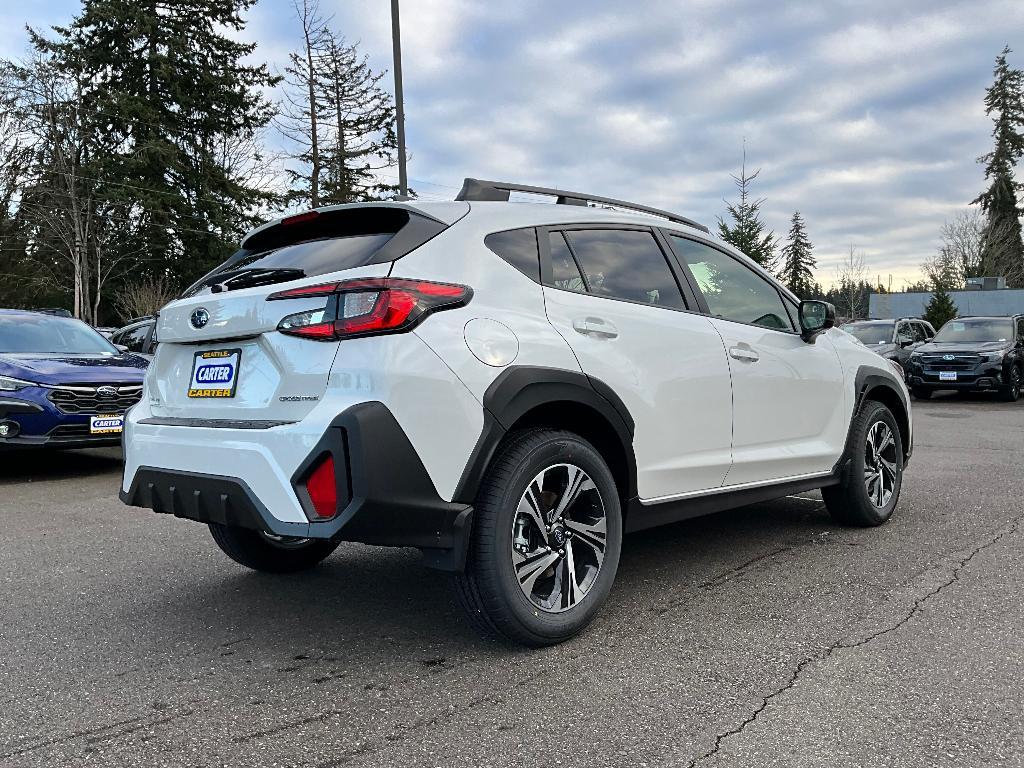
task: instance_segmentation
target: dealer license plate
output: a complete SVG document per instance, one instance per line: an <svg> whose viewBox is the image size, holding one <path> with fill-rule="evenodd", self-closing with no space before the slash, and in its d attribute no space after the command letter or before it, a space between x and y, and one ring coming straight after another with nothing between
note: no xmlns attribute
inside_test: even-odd
<svg viewBox="0 0 1024 768"><path fill-rule="evenodd" d="M957 371L939 371L939 381L957 381Z"/></svg>
<svg viewBox="0 0 1024 768"><path fill-rule="evenodd" d="M234 398L238 383L241 349L196 352L188 392L188 398Z"/></svg>
<svg viewBox="0 0 1024 768"><path fill-rule="evenodd" d="M124 419L123 415L112 414L114 415L98 415L90 417L90 434L114 434L123 432Z"/></svg>

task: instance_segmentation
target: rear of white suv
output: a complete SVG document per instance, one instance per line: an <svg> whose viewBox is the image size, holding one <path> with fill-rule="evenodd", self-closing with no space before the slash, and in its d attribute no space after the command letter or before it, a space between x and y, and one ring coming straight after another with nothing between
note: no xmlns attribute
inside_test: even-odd
<svg viewBox="0 0 1024 768"><path fill-rule="evenodd" d="M911 443L909 397L897 372L832 326L828 305L799 302L760 269L686 219L646 208L637 213L575 205L509 204L507 187L469 181L459 202L370 204L323 209L273 223L246 236L240 252L159 313L159 348L147 376L145 397L127 418L123 501L209 524L214 540L236 561L259 570L294 571L316 564L344 540L420 548L428 565L456 572L460 598L479 629L531 644L558 642L586 626L611 588L624 532L806 489L821 487L831 510L843 522L874 525L886 521L895 507ZM569 204L585 199L551 191Z"/></svg>

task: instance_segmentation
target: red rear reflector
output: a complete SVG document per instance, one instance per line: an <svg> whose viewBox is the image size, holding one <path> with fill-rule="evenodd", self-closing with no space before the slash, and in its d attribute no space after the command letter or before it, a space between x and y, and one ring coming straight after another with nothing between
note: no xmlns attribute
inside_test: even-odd
<svg viewBox="0 0 1024 768"><path fill-rule="evenodd" d="M283 218L281 222L281 226L288 226L303 223L318 218L320 214L318 211L312 210L306 212Z"/></svg>
<svg viewBox="0 0 1024 768"><path fill-rule="evenodd" d="M309 476L305 483L306 488L313 506L317 519L324 520L333 518L337 512L337 488L335 476L335 467L333 457L327 453L316 468Z"/></svg>

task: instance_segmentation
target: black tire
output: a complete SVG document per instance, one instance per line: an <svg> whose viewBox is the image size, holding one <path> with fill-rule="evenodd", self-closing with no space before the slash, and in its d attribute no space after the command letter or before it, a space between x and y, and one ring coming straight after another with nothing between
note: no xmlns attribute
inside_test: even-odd
<svg viewBox="0 0 1024 768"><path fill-rule="evenodd" d="M487 638L496 637L535 647L555 644L571 638L590 623L609 593L617 570L622 541L622 517L618 491L613 477L604 460L588 442L570 432L548 429L532 429L510 435L490 464L476 499L471 543L465 572L455 577L456 595L475 629ZM594 482L603 510L606 527L604 557L582 598L570 607L552 613L535 604L520 585L513 562L514 527L519 516L517 508L537 475L569 463L582 470ZM560 559L543 572L553 574L563 564ZM589 551L580 542L576 541L576 553ZM565 552L572 558L572 543L566 545ZM559 553L548 550L551 557Z"/></svg>
<svg viewBox="0 0 1024 768"><path fill-rule="evenodd" d="M254 530L233 526L210 523L209 527L212 537L222 551L239 564L258 571L273 573L293 573L313 567L331 554L337 548L338 543L320 539L283 539L277 541Z"/></svg>
<svg viewBox="0 0 1024 768"><path fill-rule="evenodd" d="M930 388L922 387L913 387L911 391L914 397L921 400L926 400L931 398L934 390Z"/></svg>
<svg viewBox="0 0 1024 768"><path fill-rule="evenodd" d="M902 485L903 467L903 451L902 440L896 419L888 408L880 402L868 400L854 420L851 430L852 455L839 485L822 488L822 494L825 504L833 519L840 524L863 527L878 526L889 520L898 502ZM890 499L880 507L870 499L867 484L867 470L870 469L868 439L869 431L880 423L888 428L894 442L894 450L886 449L886 454L895 468Z"/></svg>
<svg viewBox="0 0 1024 768"><path fill-rule="evenodd" d="M1019 399L1022 382L1021 370L1019 365L1014 365L1010 371L1011 380L1009 386L1000 389L999 395L1002 400L1008 402L1015 402Z"/></svg>

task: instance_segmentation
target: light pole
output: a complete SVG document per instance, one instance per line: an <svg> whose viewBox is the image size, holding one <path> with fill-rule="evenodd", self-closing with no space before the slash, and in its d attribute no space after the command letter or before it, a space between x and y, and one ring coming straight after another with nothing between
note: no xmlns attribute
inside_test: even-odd
<svg viewBox="0 0 1024 768"><path fill-rule="evenodd" d="M399 193L400 199L408 198L408 186L406 162L405 126L401 58L400 24L399 15L399 0L391 0L391 7L393 42L393 51L395 86L399 179Z"/></svg>

